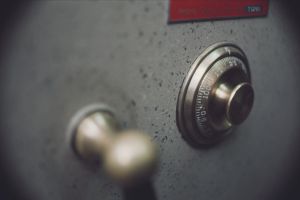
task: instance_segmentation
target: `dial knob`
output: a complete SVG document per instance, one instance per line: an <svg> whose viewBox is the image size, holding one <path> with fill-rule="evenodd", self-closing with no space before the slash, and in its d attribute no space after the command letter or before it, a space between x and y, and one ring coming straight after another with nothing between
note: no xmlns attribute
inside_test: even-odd
<svg viewBox="0 0 300 200"><path fill-rule="evenodd" d="M75 153L80 157L88 161L102 161L105 171L117 182L124 186L133 186L141 182L148 180L155 170L157 159L156 147L152 142L149 136L140 131L134 130L129 130L121 131L112 111L107 106L99 105L94 105L83 108L75 115L72 120L68 131L71 136L71 144Z"/></svg>
<svg viewBox="0 0 300 200"><path fill-rule="evenodd" d="M215 93L216 97L216 103L222 104L223 103L225 104L226 114L226 118L228 122L234 125L238 125L242 123L248 116L251 110L253 104L254 96L254 92L252 86L248 83L244 82L239 84L233 88L232 88L226 84L222 84L217 88Z"/></svg>
<svg viewBox="0 0 300 200"><path fill-rule="evenodd" d="M213 45L204 51L196 60L193 64L184 81L180 91L177 106L177 124L180 131L187 140L194 144L210 144L218 142L228 134L232 128L244 122L248 116L252 108L254 99L254 92L251 84L251 80L249 66L245 53L237 46L233 44L224 42Z"/></svg>

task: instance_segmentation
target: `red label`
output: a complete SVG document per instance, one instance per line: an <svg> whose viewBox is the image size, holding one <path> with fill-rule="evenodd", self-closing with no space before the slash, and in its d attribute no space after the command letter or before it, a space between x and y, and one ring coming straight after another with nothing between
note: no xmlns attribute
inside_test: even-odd
<svg viewBox="0 0 300 200"><path fill-rule="evenodd" d="M177 22L198 20L222 19L226 18L247 17L251 17L264 16L268 14L269 0L170 0L169 18L169 22Z"/></svg>

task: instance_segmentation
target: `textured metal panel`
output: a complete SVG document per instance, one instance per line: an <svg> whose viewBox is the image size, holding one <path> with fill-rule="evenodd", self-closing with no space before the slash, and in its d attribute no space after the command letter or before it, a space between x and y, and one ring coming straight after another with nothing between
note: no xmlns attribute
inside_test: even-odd
<svg viewBox="0 0 300 200"><path fill-rule="evenodd" d="M158 172L152 183L157 199L220 199L268 199L284 185L291 166L294 164L295 149L298 145L300 128L298 115L300 103L300 97L298 89L299 79L299 38L291 22L277 1L271 3L268 18L191 23L167 25L168 1L123 1L33 1L12 29L11 33L6 39L5 53L1 61L1 136L3 160L13 182L26 192L30 199L91 199L117 200L128 194L109 180L99 169L86 166L78 161L66 143L65 132L69 119L79 108L87 104L101 101L109 104L116 109L125 127L136 127L147 131L159 145L161 161ZM254 88L256 92L256 100L252 113L247 121L235 131L234 135L222 143L209 149L193 149L181 138L176 126L175 119L176 102L181 83L191 64L204 48L216 42L225 40L232 41L241 46L248 56L251 67Z"/></svg>

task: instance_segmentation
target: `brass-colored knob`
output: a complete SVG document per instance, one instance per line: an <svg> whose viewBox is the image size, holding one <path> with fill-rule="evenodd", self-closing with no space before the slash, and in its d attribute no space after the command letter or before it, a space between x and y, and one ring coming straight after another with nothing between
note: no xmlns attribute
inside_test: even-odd
<svg viewBox="0 0 300 200"><path fill-rule="evenodd" d="M127 131L121 133L115 139L105 155L104 161L104 165L107 172L116 180L123 184L129 184L131 185L138 182L146 180L152 174L155 167L156 161L156 152L154 147L150 139L147 135L137 131Z"/></svg>
<svg viewBox="0 0 300 200"><path fill-rule="evenodd" d="M215 103L224 104L225 110L226 118L229 122L230 123L234 125L238 125L242 123L248 116L251 110L253 104L254 96L254 92L252 86L248 83L244 82L237 85L237 86L233 87L225 83L220 84L215 91Z"/></svg>
<svg viewBox="0 0 300 200"><path fill-rule="evenodd" d="M77 113L72 120L69 131L72 136L72 146L77 155L86 160L93 161L98 160L102 161L105 171L117 182L124 186L132 186L141 182L148 180L155 170L157 159L157 153L156 146L152 143L151 138L144 133L136 130L129 130L121 131L111 109L102 105L94 105L85 108Z"/></svg>
<svg viewBox="0 0 300 200"><path fill-rule="evenodd" d="M184 138L196 145L216 143L225 137L233 127L240 124L246 120L252 108L254 100L254 91L251 84L251 79L249 65L246 55L237 45L225 42L221 42L213 45L205 50L195 61L192 65L182 85L179 95L177 106L177 124Z"/></svg>
<svg viewBox="0 0 300 200"><path fill-rule="evenodd" d="M232 126L238 125L245 121L251 111L254 99L254 92L252 87L249 83L245 82L235 85L229 84L231 83L221 82L214 87L210 97L211 99L210 106L211 104L211 118L212 122L217 130L225 130Z"/></svg>

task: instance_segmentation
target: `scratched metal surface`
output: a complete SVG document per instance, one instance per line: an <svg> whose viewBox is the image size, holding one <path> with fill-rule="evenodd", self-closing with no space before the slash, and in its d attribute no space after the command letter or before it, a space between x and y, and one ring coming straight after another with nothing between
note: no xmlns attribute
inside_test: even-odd
<svg viewBox="0 0 300 200"><path fill-rule="evenodd" d="M60 199L113 200L129 198L127 192L111 182L100 169L85 166L74 157L65 140L66 127L70 118L78 109L87 104L102 101L114 107L124 127L138 128L146 131L159 146L160 162L159 169L152 182L151 198L160 200L203 199L209 200L242 199L273 199L284 193L297 162L300 125L298 115L300 105L299 84L300 42L294 25L278 1L271 2L269 16L264 18L173 24L167 25L167 1L115 1L34 1L28 4L5 39L5 50L1 57L1 149L3 162L14 191L23 190L22 198L46 200ZM256 97L254 108L248 120L236 130L234 134L221 144L208 149L193 149L181 137L176 127L175 118L176 101L181 83L192 62L204 48L216 42L224 40L233 41L244 49L250 61Z"/></svg>

